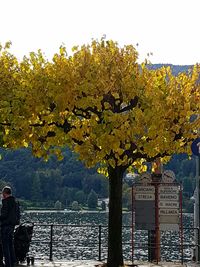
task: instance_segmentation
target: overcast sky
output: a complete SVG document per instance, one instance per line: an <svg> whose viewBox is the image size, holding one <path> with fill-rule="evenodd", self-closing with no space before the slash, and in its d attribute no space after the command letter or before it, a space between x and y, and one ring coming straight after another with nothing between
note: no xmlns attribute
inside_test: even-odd
<svg viewBox="0 0 200 267"><path fill-rule="evenodd" d="M12 50L19 58L31 51L36 51L40 48L49 59L54 53L58 51L60 45L64 43L69 51L73 45L79 45L90 42L92 38L99 39L105 34L108 39L112 39L118 42L120 46L127 44L139 45L137 48L140 55L140 60L143 60L150 51L154 54L150 58L152 63L193 64L200 62L200 0L0 0L0 42L3 43L9 40L13 41Z"/></svg>

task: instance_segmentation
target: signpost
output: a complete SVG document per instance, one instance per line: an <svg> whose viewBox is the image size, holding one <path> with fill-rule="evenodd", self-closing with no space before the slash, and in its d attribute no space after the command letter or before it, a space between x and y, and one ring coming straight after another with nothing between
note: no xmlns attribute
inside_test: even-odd
<svg viewBox="0 0 200 267"><path fill-rule="evenodd" d="M193 142L191 146L192 153L196 156L196 187L195 191L196 191L195 197L194 216L194 227L196 228L200 228L200 138L196 138ZM200 262L200 240L199 231L197 232L195 236L195 243L197 246L195 250L195 257L198 262Z"/></svg>
<svg viewBox="0 0 200 267"><path fill-rule="evenodd" d="M165 170L162 175L162 182L159 187L159 213L160 229L163 230L174 230L178 231L179 229L179 194L180 188L179 186L174 184L175 180L175 175L173 171L169 170Z"/></svg>
<svg viewBox="0 0 200 267"><path fill-rule="evenodd" d="M179 229L179 186L175 185L170 185L168 186L160 184L159 191L159 214L160 230L174 230L178 231Z"/></svg>
<svg viewBox="0 0 200 267"><path fill-rule="evenodd" d="M148 230L149 239L148 239L150 247L148 251L149 257L149 261L159 261L160 257L160 230L169 230L178 231L181 227L179 229L180 221L180 185L175 182L175 174L170 170L165 170L162 175L160 174L153 174L151 181L149 174L143 174L141 178L141 183L135 185L134 190L135 221L135 225L136 229L143 230Z"/></svg>

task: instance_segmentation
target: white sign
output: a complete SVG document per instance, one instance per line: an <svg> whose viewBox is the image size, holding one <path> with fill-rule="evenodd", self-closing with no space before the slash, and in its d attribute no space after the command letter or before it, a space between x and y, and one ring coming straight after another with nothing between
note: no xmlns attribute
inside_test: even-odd
<svg viewBox="0 0 200 267"><path fill-rule="evenodd" d="M176 194L160 194L159 196L159 200L175 201L178 201L179 200L179 196Z"/></svg>
<svg viewBox="0 0 200 267"><path fill-rule="evenodd" d="M135 199L136 200L155 200L155 194L136 194Z"/></svg>
<svg viewBox="0 0 200 267"><path fill-rule="evenodd" d="M177 200L176 202L172 201L168 202L170 201L160 201L159 203L159 207L162 208L179 208L179 203Z"/></svg>
<svg viewBox="0 0 200 267"><path fill-rule="evenodd" d="M179 192L180 188L179 185L162 185L162 183L159 187L159 214L160 230L174 230L176 231L180 228L178 227L179 221ZM170 172L166 171L163 182L167 183L172 182L174 178L173 177ZM170 175L167 177L168 172Z"/></svg>
<svg viewBox="0 0 200 267"><path fill-rule="evenodd" d="M143 186L139 185L139 186L137 185L135 189L136 194L135 195L135 199L138 200L155 200L155 187L153 186Z"/></svg>
<svg viewBox="0 0 200 267"><path fill-rule="evenodd" d="M155 193L155 187L153 186L138 186L137 184L135 192L138 193Z"/></svg>
<svg viewBox="0 0 200 267"><path fill-rule="evenodd" d="M175 231L179 229L179 200L180 185L172 183L173 175L164 180L164 184L158 184L158 203L159 220L160 230L173 230ZM138 229L149 230L155 229L155 185L148 185L150 176L147 172L141 177L145 178L141 181L144 183L135 186L136 213L136 225ZM171 172L166 171L164 178Z"/></svg>
<svg viewBox="0 0 200 267"><path fill-rule="evenodd" d="M162 182L165 183L173 183L175 180L175 175L173 171L169 170L165 170L162 175Z"/></svg>
<svg viewBox="0 0 200 267"><path fill-rule="evenodd" d="M179 192L179 187L177 186L165 186L161 185L159 188L159 193L168 194L178 194Z"/></svg>
<svg viewBox="0 0 200 267"><path fill-rule="evenodd" d="M159 214L162 215L179 215L179 210L177 209L167 209L163 208L165 209L159 209Z"/></svg>
<svg viewBox="0 0 200 267"><path fill-rule="evenodd" d="M174 215L169 214L165 215L160 215L159 217L159 221L161 225L163 223L168 224L178 224L179 222L179 216L178 214Z"/></svg>

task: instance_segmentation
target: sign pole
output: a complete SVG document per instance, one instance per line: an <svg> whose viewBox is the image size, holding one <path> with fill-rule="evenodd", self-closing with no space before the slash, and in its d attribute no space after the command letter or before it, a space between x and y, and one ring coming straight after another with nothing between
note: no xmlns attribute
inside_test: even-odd
<svg viewBox="0 0 200 267"><path fill-rule="evenodd" d="M160 179L162 174L162 167L160 158L158 158L155 163L156 163L156 167L154 172L157 177L156 176L155 193L155 233L156 249L155 253L157 265L160 260L160 237L159 220L159 215L158 198L158 188L160 183Z"/></svg>
<svg viewBox="0 0 200 267"><path fill-rule="evenodd" d="M195 201L194 210L195 208L194 215L194 227L197 229L195 237L195 246L196 244L195 251L195 258L197 262L200 262L200 233L199 235L200 227L200 156L196 157L196 178Z"/></svg>
<svg viewBox="0 0 200 267"><path fill-rule="evenodd" d="M181 258L181 263L183 266L183 216L182 201L182 193L183 189L182 184L181 182L179 195L180 199L180 242Z"/></svg>
<svg viewBox="0 0 200 267"><path fill-rule="evenodd" d="M194 155L197 156L196 159L196 184L195 203L195 207L194 215L195 213L194 220L194 225L197 229L197 232L194 238L195 238L195 242L196 246L195 251L195 255L196 261L200 262L200 238L199 234L200 228L200 138L196 138L193 142L191 146L191 149Z"/></svg>
<svg viewBox="0 0 200 267"><path fill-rule="evenodd" d="M196 259L197 259L199 263L200 261L200 236L199 232L200 228L200 154L197 158L197 182L198 186L197 190L198 194L197 193L198 202L197 200L198 204L197 206L198 210L198 214L196 215L198 219L198 228L197 243L198 247L197 245L197 255Z"/></svg>
<svg viewBox="0 0 200 267"><path fill-rule="evenodd" d="M158 265L158 263L160 260L160 238L159 221L159 217L158 198L158 188L161 180L162 172L162 168L160 159L159 158L154 162L153 166L154 168L152 178L152 184L154 184L155 188L155 230L152 230L150 234L151 238L150 242L148 243L151 243L151 261L156 261Z"/></svg>
<svg viewBox="0 0 200 267"><path fill-rule="evenodd" d="M131 238L132 254L132 265L134 261L134 228L135 220L134 222L135 207L135 196L134 187L132 184L132 233Z"/></svg>
<svg viewBox="0 0 200 267"><path fill-rule="evenodd" d="M159 183L155 184L155 244L156 242L155 249L155 253L157 265L160 260L160 237L159 220L159 215L158 198L158 190L159 184L157 184Z"/></svg>

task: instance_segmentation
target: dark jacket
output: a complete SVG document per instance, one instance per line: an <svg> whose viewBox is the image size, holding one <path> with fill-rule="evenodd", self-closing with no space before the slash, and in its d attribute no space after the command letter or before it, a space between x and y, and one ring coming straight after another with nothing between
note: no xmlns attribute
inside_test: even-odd
<svg viewBox="0 0 200 267"><path fill-rule="evenodd" d="M14 197L12 196L10 196L2 200L2 205L0 218L1 226L9 225L13 225L13 227L16 223L16 201Z"/></svg>

